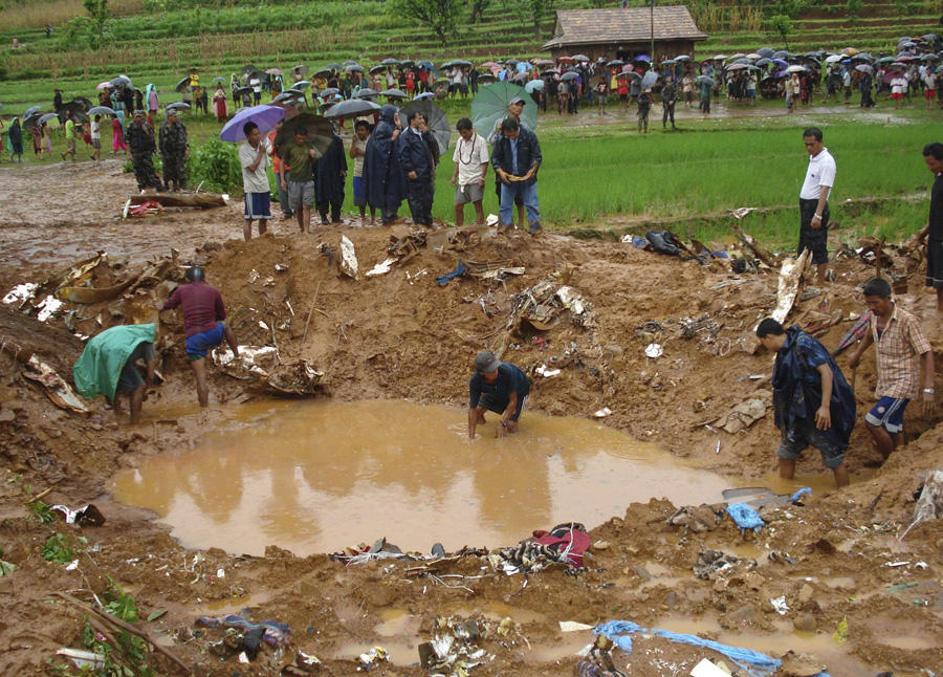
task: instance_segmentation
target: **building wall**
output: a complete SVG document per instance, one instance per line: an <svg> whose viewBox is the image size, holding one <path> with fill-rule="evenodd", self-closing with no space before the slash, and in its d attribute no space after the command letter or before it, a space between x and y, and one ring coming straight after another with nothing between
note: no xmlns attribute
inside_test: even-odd
<svg viewBox="0 0 943 677"><path fill-rule="evenodd" d="M561 49L552 49L551 53L554 60L560 56L571 56L575 54L583 54L594 60L601 57L607 60L618 58L628 60L640 54L646 54L650 56L650 42L644 42L579 45L571 45ZM691 40L663 41L655 40L655 58L658 62L684 54L694 57L695 42Z"/></svg>

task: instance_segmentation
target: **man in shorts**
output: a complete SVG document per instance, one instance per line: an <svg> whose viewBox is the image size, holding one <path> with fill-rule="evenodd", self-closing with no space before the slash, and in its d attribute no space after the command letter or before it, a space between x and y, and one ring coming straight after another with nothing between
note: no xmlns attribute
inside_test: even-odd
<svg viewBox="0 0 943 677"><path fill-rule="evenodd" d="M371 125L367 120L359 119L355 125L355 133L352 139L349 155L353 160L353 177L352 181L354 197L354 203L359 209L361 225L365 225L367 201L366 181L364 175L364 160L366 153L366 149L371 130ZM370 225L375 225L375 209L371 204L370 209Z"/></svg>
<svg viewBox="0 0 943 677"><path fill-rule="evenodd" d="M474 129L470 119L462 118L456 124L460 136L453 154L454 171L450 181L456 187L455 198L455 222L458 227L464 226L464 205L471 202L476 210L476 225L484 225L483 200L485 183L490 157L487 142Z"/></svg>
<svg viewBox="0 0 943 677"><path fill-rule="evenodd" d="M133 425L139 422L146 387L153 383L156 365L156 355L154 350L157 328L155 324L121 325L106 329L89 340L73 368L73 379L79 393L90 399L103 394L112 405L116 415L121 413L119 398L126 395L129 400L130 421ZM144 360L146 377L142 375L138 362Z"/></svg>
<svg viewBox="0 0 943 677"><path fill-rule="evenodd" d="M199 266L192 266L185 273L187 283L177 287L164 304L159 309L163 311L182 307L186 340L186 352L196 378L198 398L201 407L208 407L208 389L205 360L209 352L221 344L224 338L237 358L239 354L238 345L230 329L225 323L226 313L222 297L219 291L206 283L203 268Z"/></svg>
<svg viewBox="0 0 943 677"><path fill-rule="evenodd" d="M310 228L311 211L315 201L314 164L319 156L317 149L309 142L306 128L300 127L295 130L292 141L286 144L279 152L282 161L280 177L280 185L287 191L290 209L294 212L301 232L307 232ZM289 168L286 175L286 163Z"/></svg>
<svg viewBox="0 0 943 677"><path fill-rule="evenodd" d="M781 432L781 443L778 451L780 476L785 479L794 479L796 463L804 449L811 445L820 451L825 465L833 472L837 486L841 488L850 482L844 458L855 422L855 399L853 390L825 347L817 340L794 325L787 330L776 319L768 318L760 322L755 332L764 348L776 354L772 382L774 397L775 423Z"/></svg>
<svg viewBox="0 0 943 677"><path fill-rule="evenodd" d="M871 312L870 326L857 351L850 357L849 366L856 369L865 351L873 344L876 350L877 370L876 404L865 417L868 429L879 453L885 461L895 449L903 426L904 411L910 401L922 397L923 413L928 416L933 410L935 393L933 351L917 319L894 302L890 284L882 278L874 278L866 283L863 289L866 304Z"/></svg>
<svg viewBox="0 0 943 677"><path fill-rule="evenodd" d="M244 240L251 240L253 221L258 220L259 237L266 233L268 222L271 218L270 197L270 189L267 172L269 147L256 122L249 121L244 124L243 131L246 141L239 146L239 158L242 171L244 194Z"/></svg>
<svg viewBox="0 0 943 677"><path fill-rule="evenodd" d="M478 353L475 360L475 372L469 383L469 399L468 430L470 439L475 439L477 426L485 422L485 410L501 414L501 420L496 432L496 437L502 437L506 434L516 432L520 416L530 389L531 383L523 371L513 364L500 362L492 351L483 351Z"/></svg>

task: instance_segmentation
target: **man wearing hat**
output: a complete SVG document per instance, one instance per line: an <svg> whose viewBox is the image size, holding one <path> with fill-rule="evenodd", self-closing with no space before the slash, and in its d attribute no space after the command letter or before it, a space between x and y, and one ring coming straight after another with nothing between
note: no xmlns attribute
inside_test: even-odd
<svg viewBox="0 0 943 677"><path fill-rule="evenodd" d="M207 284L203 268L197 265L189 267L185 274L187 284L179 285L165 302L157 307L162 311L182 307L184 329L186 336L186 353L196 378L199 403L202 408L208 406L208 389L205 357L225 340L233 352L235 357L239 357L239 348L232 331L226 323L226 312L222 297L218 289Z"/></svg>
<svg viewBox="0 0 943 677"><path fill-rule="evenodd" d="M172 189L176 192L185 186L186 176L186 161L188 153L188 140L186 128L180 120L176 109L169 107L166 111L166 118L160 129L159 136L159 144L163 167L163 175L167 190Z"/></svg>
<svg viewBox="0 0 943 677"><path fill-rule="evenodd" d="M145 112L141 110L134 111L133 119L127 130L127 142L131 155L133 167L139 190L143 191L149 188L153 188L159 191L162 187L154 169L152 155L156 148L153 129L145 122Z"/></svg>
<svg viewBox="0 0 943 677"><path fill-rule="evenodd" d="M469 404L468 425L469 439L475 439L477 425L485 423L485 410L501 414L501 420L496 432L497 437L516 432L518 424L531 383L523 371L513 364L501 362L491 351L483 351L478 353L475 360L475 372L469 383Z"/></svg>
<svg viewBox="0 0 943 677"><path fill-rule="evenodd" d="M516 96L508 103L507 114L507 118L516 120L523 130L524 124L522 117L523 112L526 102L524 98L520 96ZM514 202L516 206L518 227L523 230L525 222L525 209L523 200L519 195L515 195ZM495 128L488 140L492 148L502 136L501 125L503 121L499 119L495 124ZM502 183L496 174L496 193L500 204Z"/></svg>

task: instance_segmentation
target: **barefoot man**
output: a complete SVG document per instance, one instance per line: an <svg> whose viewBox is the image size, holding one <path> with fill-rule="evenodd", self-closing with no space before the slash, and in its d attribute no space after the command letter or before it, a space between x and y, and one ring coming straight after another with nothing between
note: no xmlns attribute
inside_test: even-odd
<svg viewBox="0 0 943 677"><path fill-rule="evenodd" d="M491 351L481 351L475 359L475 373L469 382L469 407L468 422L469 439L475 439L477 425L485 422L485 410L501 414L501 420L496 432L496 437L502 437L506 434L516 432L525 401L530 389L531 383L523 371L513 364L501 362Z"/></svg>
<svg viewBox="0 0 943 677"><path fill-rule="evenodd" d="M850 482L844 457L855 422L855 399L853 391L829 353L818 340L804 332L795 325L786 330L776 319L768 318L760 322L756 330L760 343L768 350L776 354L772 382L774 397L775 423L782 433L779 451L779 475L785 479L794 479L796 461L810 444L820 451L825 465L833 471L837 486L841 488Z"/></svg>
<svg viewBox="0 0 943 677"><path fill-rule="evenodd" d="M239 351L237 343L230 329L225 323L226 313L220 291L206 283L203 268L199 266L192 266L185 273L187 284L178 286L159 310L169 310L182 306L186 339L186 351L196 378L198 397L201 407L208 407L208 389L205 360L210 350L218 346L225 340L238 358Z"/></svg>

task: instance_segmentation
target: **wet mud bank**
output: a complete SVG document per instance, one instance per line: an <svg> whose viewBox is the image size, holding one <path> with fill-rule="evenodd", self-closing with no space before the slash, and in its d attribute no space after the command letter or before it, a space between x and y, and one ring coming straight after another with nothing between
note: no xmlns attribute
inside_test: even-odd
<svg viewBox="0 0 943 677"><path fill-rule="evenodd" d="M141 316L179 280L179 263L204 262L209 281L222 290L240 344L277 347L283 364L306 363L323 374L321 397L331 406L380 399L449 407L458 419L439 433L459 438L471 360L478 350L491 347L535 376L532 409L550 417L607 415L592 421L662 449L693 468L788 492L771 481L777 436L768 407L770 356L754 352L750 328L776 305L777 271L734 274L723 264L664 257L615 242L581 241L559 235L492 237L486 232L430 234L419 244L408 226L367 230L352 223L302 236L278 222L273 236L246 243L225 239L241 232L239 211L229 208L206 214L174 214L121 225L125 237L147 237L155 249L104 261L84 282L108 289L162 260L183 239L178 261L127 294L81 306L67 304L49 323L6 304L0 310L0 450L5 472L0 489L0 558L17 568L0 578L0 624L0 669L6 674L54 674L60 647L101 650L82 630L119 632L90 608L135 600L138 629L199 674L305 674L307 656L318 656L320 674L353 675L360 655L378 645L390 651L374 674L422 675L419 645L445 633L437 618L477 622L478 675L570 675L592 633L558 624L631 620L643 626L689 633L780 657L789 649L812 656L835 675L922 674L943 664L942 526L934 520L917 526L901 541L926 471L943 465L943 435L937 418L908 417L908 442L878 471L864 467L876 458L860 429L852 439L850 490L831 491L816 454L806 455L799 476L816 480L804 504L762 508L763 530L742 535L730 519L704 506L706 493L632 503L646 477L618 467L605 478L586 477L625 501L589 533L591 546L580 570L559 566L508 575L481 546L514 545L533 531L577 518L548 509L535 512L538 475L579 475L586 457L542 448L539 463L488 440L478 459L449 456L453 474L441 479L445 497L476 479L468 466L489 463L484 486L515 485L473 508L459 505L447 522L449 555L436 561L389 558L346 566L321 554L295 555L269 533L246 534L247 547L185 548L149 513L111 499L111 477L143 475L170 458L202 453L210 466L195 475L166 478L205 515L236 498L226 466L240 449L253 461L280 453L265 443L275 427L210 448L209 439L244 427L237 410L257 424L272 400L271 384L222 366L213 367L211 408L198 412L179 322L165 314L160 345L165 383L148 396L141 425L130 427L98 401L83 415L57 407L48 388L29 378L32 355L66 378L83 345L77 337ZM354 468L350 451L334 467L321 455L306 479L297 462L244 487L237 521L256 527L280 513L273 496L307 507L311 486L327 494L368 478L402 471L407 465L368 462ZM874 271L853 257L835 262L837 281L826 290L803 288L790 317L834 347L862 309L855 287ZM654 636L638 637L632 654L614 650L617 667L633 675L686 675L701 658L722 659L720 654ZM5 290L27 280L40 282L110 244L110 224L82 229L83 246L28 269L10 261L0 271ZM230 612L252 622L270 619L287 624L290 634L270 629L255 660L240 663L247 627L228 630L218 625ZM33 498L45 490L43 504L96 505L107 518L103 526L73 526L37 508ZM342 533L343 546L374 546L378 538L428 555L436 534L407 543L390 528ZM901 301L923 319L938 356L942 329L915 278ZM365 512L431 504L437 499L419 489L363 505ZM360 264L356 281L339 269L341 235L350 238ZM867 359L856 377L859 410L871 400L873 365ZM176 674L173 660L152 649L141 654L158 674ZM441 287L433 281L462 260L469 272ZM358 413L375 435L391 413ZM400 259L386 274L366 276L365 272L393 255ZM551 440L561 434L535 415L533 429ZM543 496L567 495L572 484L550 485ZM304 537L319 526L286 518ZM118 651L114 659L134 663L131 652ZM63 599L60 591L81 600L85 609ZM49 235L38 222L29 237ZM492 544L481 525L496 529ZM417 472L441 472L438 462ZM321 435L345 436L343 427ZM709 550L730 556L712 561Z"/></svg>

